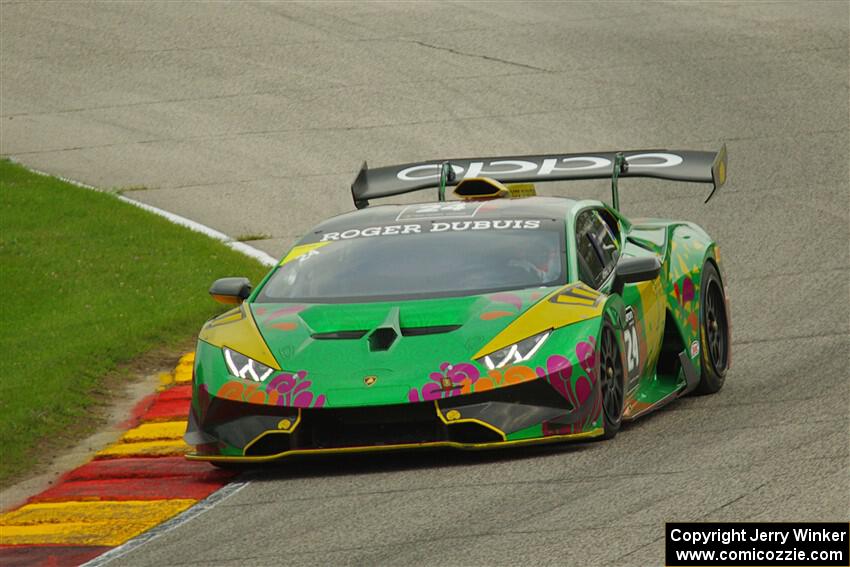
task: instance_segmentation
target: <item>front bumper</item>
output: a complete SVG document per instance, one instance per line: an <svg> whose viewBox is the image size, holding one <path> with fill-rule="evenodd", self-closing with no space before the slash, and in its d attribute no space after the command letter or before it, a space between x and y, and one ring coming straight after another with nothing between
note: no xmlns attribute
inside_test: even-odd
<svg viewBox="0 0 850 567"><path fill-rule="evenodd" d="M193 406L201 409L200 417L193 408L186 436L187 443L196 446L196 451L187 455L190 460L253 462L263 462L304 454L361 452L430 448L485 449L595 437L603 434L600 421L588 419L588 414L597 403L595 392L580 408L574 408L543 379L479 393L416 403L346 408L295 408L252 404L213 397L198 398Z"/></svg>

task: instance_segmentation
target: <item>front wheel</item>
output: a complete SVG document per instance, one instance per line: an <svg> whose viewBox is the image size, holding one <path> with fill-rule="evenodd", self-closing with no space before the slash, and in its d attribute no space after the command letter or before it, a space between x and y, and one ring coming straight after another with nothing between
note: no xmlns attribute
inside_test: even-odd
<svg viewBox="0 0 850 567"><path fill-rule="evenodd" d="M696 393L701 394L715 393L721 389L724 383L728 366L729 356L729 322L727 318L726 300L719 274L711 262L706 262L703 269L700 296L700 322L701 370L700 381L696 389Z"/></svg>
<svg viewBox="0 0 850 567"><path fill-rule="evenodd" d="M624 367L620 349L613 326L606 319L603 325L600 339L599 358L599 370L604 433L603 439L611 439L615 437L620 428L622 421L624 398Z"/></svg>

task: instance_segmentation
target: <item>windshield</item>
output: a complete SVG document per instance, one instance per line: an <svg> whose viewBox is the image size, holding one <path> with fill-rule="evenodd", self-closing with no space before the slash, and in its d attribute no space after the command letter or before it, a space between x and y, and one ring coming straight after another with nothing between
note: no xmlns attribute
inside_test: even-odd
<svg viewBox="0 0 850 567"><path fill-rule="evenodd" d="M412 224L354 228L346 231L312 235L323 240L304 243L295 247L259 293L256 302L354 302L458 296L565 283L564 223L551 219L508 219L498 220L450 222L422 221Z"/></svg>

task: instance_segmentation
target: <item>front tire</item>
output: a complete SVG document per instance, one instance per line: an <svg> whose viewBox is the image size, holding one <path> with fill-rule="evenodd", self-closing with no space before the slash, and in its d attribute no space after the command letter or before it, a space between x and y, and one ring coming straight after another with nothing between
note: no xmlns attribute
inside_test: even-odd
<svg viewBox="0 0 850 567"><path fill-rule="evenodd" d="M700 335L701 357L701 374L700 381L696 389L696 394L708 394L715 393L721 389L725 381L729 360L729 322L727 316L726 300L719 274L713 263L707 261L703 269L700 294Z"/></svg>
<svg viewBox="0 0 850 567"><path fill-rule="evenodd" d="M604 430L603 439L611 439L615 437L621 427L624 401L624 369L623 360L614 328L606 318L603 324L600 337L599 364L600 389L602 397L603 426Z"/></svg>

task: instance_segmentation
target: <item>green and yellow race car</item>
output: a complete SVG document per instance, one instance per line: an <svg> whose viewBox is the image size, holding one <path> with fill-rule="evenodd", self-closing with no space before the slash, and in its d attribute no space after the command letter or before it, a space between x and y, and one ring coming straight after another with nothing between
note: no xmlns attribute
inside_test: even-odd
<svg viewBox="0 0 850 567"><path fill-rule="evenodd" d="M726 147L717 152L660 150L445 160L368 169L365 164L351 187L357 211L331 218L312 229L254 289L245 277L216 280L209 292L218 300L236 307L205 323L196 350L191 412L185 440L196 448L187 457L222 464L273 460L295 454L431 447L486 448L616 435L623 421L632 420L690 392L713 393L721 388L730 363L730 320L718 245L693 222L627 218L618 211L618 179L637 176L714 184L711 194L726 181ZM535 196L534 182L611 178L613 203ZM421 204L369 206L371 200L425 189L436 189L438 201ZM456 200L444 198L451 186Z"/></svg>

